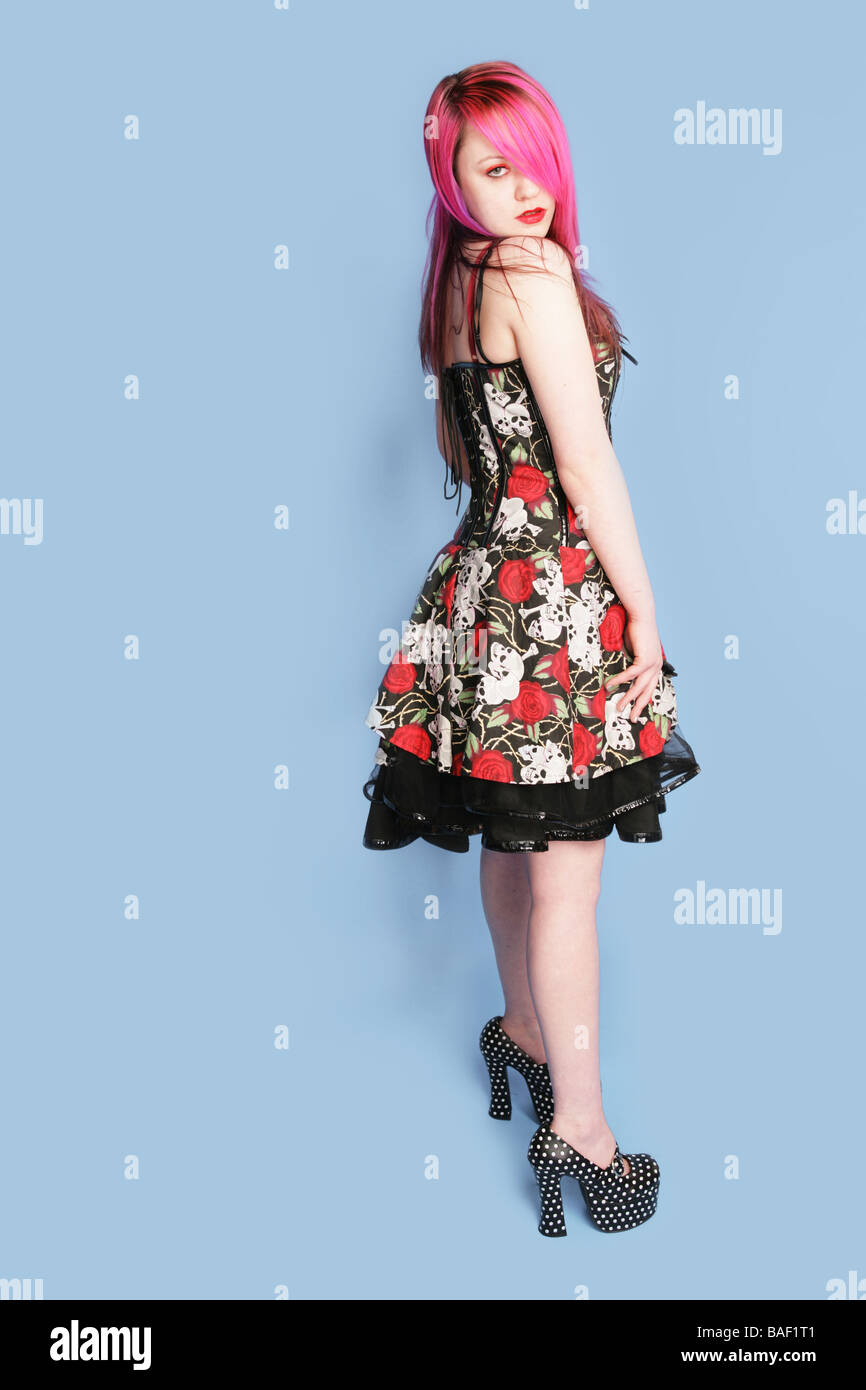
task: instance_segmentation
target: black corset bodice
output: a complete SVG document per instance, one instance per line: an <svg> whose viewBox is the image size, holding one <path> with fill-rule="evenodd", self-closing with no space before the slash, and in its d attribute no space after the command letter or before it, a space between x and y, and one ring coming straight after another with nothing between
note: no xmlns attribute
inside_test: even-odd
<svg viewBox="0 0 866 1390"><path fill-rule="evenodd" d="M559 477L548 433L521 358L506 363L464 362L452 364L444 369L441 388L443 429L452 463L446 475L445 497L457 496L459 512L462 482L459 443L461 438L470 464L470 497L461 531L462 543L486 544L492 522L511 487L517 495L551 492L551 507L557 511L561 544L566 544L568 525L568 503ZM611 351L596 360L596 372L606 427L611 436L610 410L618 381L615 357ZM449 477L456 491L447 492Z"/></svg>
<svg viewBox="0 0 866 1390"><path fill-rule="evenodd" d="M443 434L450 463L446 464L445 498L456 496L459 513L463 481L460 465L461 439L469 462L471 498L454 538L462 544L487 545L493 524L510 497L526 499L539 519L550 520L562 546L567 544L570 508L558 474L549 436L523 362L519 357L499 364L486 357L480 343L480 308L484 269L494 242L473 267L467 305L471 361L453 363L443 369L440 388ZM596 341L593 348L600 398L607 431L611 438L611 408L619 378L615 354L608 343ZM456 490L448 493L449 480ZM623 347L622 354L635 360Z"/></svg>

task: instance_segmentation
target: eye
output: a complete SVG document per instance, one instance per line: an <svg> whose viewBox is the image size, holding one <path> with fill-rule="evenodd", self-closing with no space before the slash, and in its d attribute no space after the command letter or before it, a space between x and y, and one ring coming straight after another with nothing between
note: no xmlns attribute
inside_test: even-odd
<svg viewBox="0 0 866 1390"><path fill-rule="evenodd" d="M486 171L487 175L496 174L496 170L503 170L507 172L507 166L502 164L497 166L493 166Z"/></svg>

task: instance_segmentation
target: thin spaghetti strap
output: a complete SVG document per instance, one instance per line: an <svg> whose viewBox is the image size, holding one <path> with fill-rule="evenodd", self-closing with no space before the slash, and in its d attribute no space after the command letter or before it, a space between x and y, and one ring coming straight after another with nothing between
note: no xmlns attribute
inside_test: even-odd
<svg viewBox="0 0 866 1390"><path fill-rule="evenodd" d="M479 354L486 361L490 361L484 353L480 343L480 302L483 289L483 269L495 243L491 242L482 254L474 263L470 274L467 294L466 315L471 357L473 362L479 362Z"/></svg>

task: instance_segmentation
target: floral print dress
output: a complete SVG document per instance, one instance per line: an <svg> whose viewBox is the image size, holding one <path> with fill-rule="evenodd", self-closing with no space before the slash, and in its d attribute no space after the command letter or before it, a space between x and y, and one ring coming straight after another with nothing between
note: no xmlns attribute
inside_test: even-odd
<svg viewBox="0 0 866 1390"><path fill-rule="evenodd" d="M544 422L522 362L492 363L480 347L480 294L490 244L473 270L469 293L470 361L445 367L441 382L442 416L453 482L461 487L459 438L471 465L471 497L455 533L431 561L395 657L384 674L364 722L379 736L374 766L362 789L370 804L362 844L373 849L400 848L419 838L448 849L465 852L474 833L488 849L510 852L546 850L551 839L600 839L616 830L627 843L659 841L666 794L701 771L678 727L675 670L666 657L651 703L636 722L615 708L626 686L604 691L604 681L632 663L622 638L628 616L562 488ZM618 375L615 355L607 344L596 344L596 372L608 434Z"/></svg>

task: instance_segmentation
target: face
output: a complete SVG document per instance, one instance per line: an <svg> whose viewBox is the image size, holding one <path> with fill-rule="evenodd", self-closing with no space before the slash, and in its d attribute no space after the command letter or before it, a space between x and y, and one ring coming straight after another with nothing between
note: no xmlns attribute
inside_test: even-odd
<svg viewBox="0 0 866 1390"><path fill-rule="evenodd" d="M549 232L555 210L555 200L546 190L504 158L473 124L466 124L456 159L455 173L468 209L473 218L493 236L500 237L517 235L528 232L543 237Z"/></svg>

